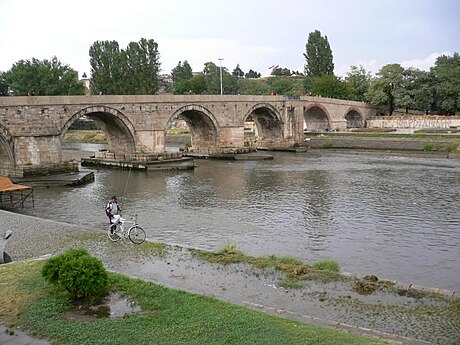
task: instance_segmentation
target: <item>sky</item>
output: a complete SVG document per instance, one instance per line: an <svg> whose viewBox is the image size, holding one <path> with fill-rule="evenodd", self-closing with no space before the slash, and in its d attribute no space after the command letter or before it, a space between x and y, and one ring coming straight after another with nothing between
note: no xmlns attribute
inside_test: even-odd
<svg viewBox="0 0 460 345"><path fill-rule="evenodd" d="M114 40L118 42L120 49L125 49L129 42L139 42L141 38L152 39L158 43L162 73L169 74L179 61L188 61L194 72L202 71L205 63L210 61L227 68L230 72L238 65L245 73L251 69L265 75L271 74L269 67L275 65L295 71L303 72L305 63L305 47L309 33L318 30L327 37L332 51L336 75L345 77L351 65L362 66L374 75L383 66L390 63L427 70L433 66L438 56L460 52L460 0L286 0L282 1L262 0L124 0L83 0L73 1L51 0L0 0L0 72L6 72L19 60L50 59L55 56L64 64L79 72L80 77L84 72L90 76L89 49L95 41Z"/></svg>

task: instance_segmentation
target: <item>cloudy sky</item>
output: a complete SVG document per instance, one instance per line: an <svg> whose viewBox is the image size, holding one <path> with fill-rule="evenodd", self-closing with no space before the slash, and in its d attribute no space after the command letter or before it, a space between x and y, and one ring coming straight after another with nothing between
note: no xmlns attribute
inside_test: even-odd
<svg viewBox="0 0 460 345"><path fill-rule="evenodd" d="M406 67L429 69L439 55L460 52L460 0L454 0L258 0L123 0L83 0L73 1L51 0L0 0L0 71L7 71L20 59L49 59L54 56L80 73L90 73L88 49L97 40L116 40L123 49L130 41L138 42L141 38L154 39L159 45L162 73L170 73L179 61L187 60L195 71L201 71L205 62L212 61L219 66L219 58L223 58L222 65L232 71L238 62L244 73L251 69L266 75L270 74L269 66L276 65L303 72L305 45L310 32L318 30L328 38L333 54L336 74L345 76L351 65L361 65L368 71L375 73L382 66L389 63L399 63Z"/></svg>

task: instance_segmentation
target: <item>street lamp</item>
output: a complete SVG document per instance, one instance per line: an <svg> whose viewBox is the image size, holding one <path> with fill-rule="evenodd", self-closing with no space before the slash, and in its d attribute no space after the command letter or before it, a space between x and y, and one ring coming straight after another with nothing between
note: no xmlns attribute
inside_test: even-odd
<svg viewBox="0 0 460 345"><path fill-rule="evenodd" d="M222 62L223 58L218 58L218 59L220 62L220 94L223 95L223 87L222 70Z"/></svg>

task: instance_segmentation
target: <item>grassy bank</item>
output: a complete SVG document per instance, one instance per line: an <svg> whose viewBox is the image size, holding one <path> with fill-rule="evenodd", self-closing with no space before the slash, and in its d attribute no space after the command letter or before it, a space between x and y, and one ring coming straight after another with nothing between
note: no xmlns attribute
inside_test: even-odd
<svg viewBox="0 0 460 345"><path fill-rule="evenodd" d="M313 326L272 316L252 310L222 302L212 298L184 292L115 274L110 274L110 290L118 292L131 301L139 305L142 311L128 315L122 319L110 318L102 318L89 321L80 321L66 317L66 313L74 308L66 294L46 284L40 273L44 262L34 261L0 266L0 274L2 278L0 285L0 322L8 327L18 326L35 335L46 338L56 344L154 344L287 344L385 344L380 341L331 329Z"/></svg>
<svg viewBox="0 0 460 345"><path fill-rule="evenodd" d="M107 140L105 135L102 130L70 130L65 134L64 141L65 142L87 143L100 144L107 144Z"/></svg>

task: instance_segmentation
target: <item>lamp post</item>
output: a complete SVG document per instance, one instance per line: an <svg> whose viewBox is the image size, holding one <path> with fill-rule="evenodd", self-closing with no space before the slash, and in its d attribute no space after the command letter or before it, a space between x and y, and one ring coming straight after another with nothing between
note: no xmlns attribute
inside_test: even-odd
<svg viewBox="0 0 460 345"><path fill-rule="evenodd" d="M218 59L220 62L220 94L223 95L223 85L222 68L222 62L223 58L218 58Z"/></svg>

